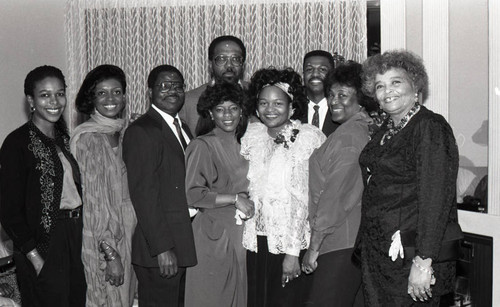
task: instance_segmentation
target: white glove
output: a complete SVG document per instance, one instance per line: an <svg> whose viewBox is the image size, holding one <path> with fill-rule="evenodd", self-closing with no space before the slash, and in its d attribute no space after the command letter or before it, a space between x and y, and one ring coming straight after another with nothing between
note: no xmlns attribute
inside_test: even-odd
<svg viewBox="0 0 500 307"><path fill-rule="evenodd" d="M389 250L389 254L388 254L392 261L395 261L398 257L398 253L402 260L403 258L404 260L404 251L403 246L401 241L400 230L398 230L391 236L392 242Z"/></svg>
<svg viewBox="0 0 500 307"><path fill-rule="evenodd" d="M199 210L195 208L189 207L188 209L190 218L194 217L198 212Z"/></svg>

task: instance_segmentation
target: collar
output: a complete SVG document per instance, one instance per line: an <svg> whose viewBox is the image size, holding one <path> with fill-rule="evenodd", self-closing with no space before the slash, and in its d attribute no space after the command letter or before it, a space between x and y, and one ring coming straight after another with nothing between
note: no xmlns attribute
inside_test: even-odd
<svg viewBox="0 0 500 307"><path fill-rule="evenodd" d="M157 107L153 104L150 105L161 115L161 116L167 124L173 124L174 120L174 118L177 118L180 124L181 121L179 117L178 112L175 117L163 111Z"/></svg>
<svg viewBox="0 0 500 307"><path fill-rule="evenodd" d="M308 105L311 110L313 110L314 105L318 105L320 107L320 111L322 109L328 109L328 105L326 97L324 97L324 98L317 103L317 104L310 100L309 101Z"/></svg>

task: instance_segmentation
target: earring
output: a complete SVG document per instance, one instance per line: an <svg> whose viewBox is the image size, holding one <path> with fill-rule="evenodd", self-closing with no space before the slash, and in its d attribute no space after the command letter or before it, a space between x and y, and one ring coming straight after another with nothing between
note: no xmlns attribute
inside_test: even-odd
<svg viewBox="0 0 500 307"><path fill-rule="evenodd" d="M36 110L34 106L31 106L30 109L31 114L32 113Z"/></svg>
<svg viewBox="0 0 500 307"><path fill-rule="evenodd" d="M417 97L419 96L418 92L415 93L415 97L414 101L417 102L418 102L419 98Z"/></svg>

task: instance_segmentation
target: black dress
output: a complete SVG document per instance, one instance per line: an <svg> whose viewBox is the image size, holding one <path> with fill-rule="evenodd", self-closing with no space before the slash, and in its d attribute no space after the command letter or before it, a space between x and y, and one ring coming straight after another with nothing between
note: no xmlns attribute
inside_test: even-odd
<svg viewBox="0 0 500 307"><path fill-rule="evenodd" d="M445 229L448 223L457 223L456 192L456 182L458 166L458 151L452 129L442 116L436 114L421 106L419 112L415 114L403 129L382 145L381 140L387 128L387 121L366 146L360 156L360 160L365 188L362 203L362 215L359 236L364 293L367 306L384 306L399 305L403 301L408 300L408 305L413 302L407 293L408 279L412 262L411 257L399 258L393 262L388 255L392 235L398 230L405 231L416 230L416 254L423 258L432 258L435 272L436 283L432 288L433 297L438 297L453 290L455 273L455 262L436 263Z"/></svg>

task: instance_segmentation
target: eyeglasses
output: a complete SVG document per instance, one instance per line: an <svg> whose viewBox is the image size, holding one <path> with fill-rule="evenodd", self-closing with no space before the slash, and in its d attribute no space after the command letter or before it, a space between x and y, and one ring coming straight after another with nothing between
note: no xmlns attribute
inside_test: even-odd
<svg viewBox="0 0 500 307"><path fill-rule="evenodd" d="M155 85L159 87L161 92L166 92L170 90L173 90L179 93L180 93L184 92L185 88L185 84L178 82L165 81Z"/></svg>
<svg viewBox="0 0 500 307"><path fill-rule="evenodd" d="M214 61L217 66L225 66L229 59L230 59L232 65L237 67L242 65L243 63L243 57L239 56L233 56L219 55L214 58Z"/></svg>

